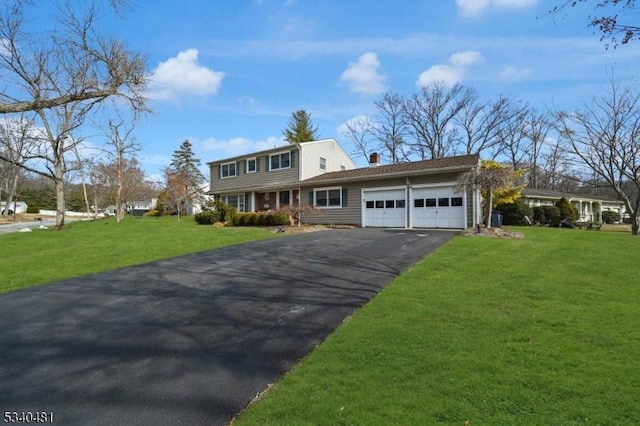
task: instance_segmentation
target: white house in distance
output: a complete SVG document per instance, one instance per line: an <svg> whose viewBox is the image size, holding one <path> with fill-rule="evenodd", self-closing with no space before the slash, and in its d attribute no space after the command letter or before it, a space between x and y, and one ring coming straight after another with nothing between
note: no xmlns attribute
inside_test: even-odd
<svg viewBox="0 0 640 426"><path fill-rule="evenodd" d="M4 213L6 209L8 214L13 214L15 209L15 213L18 214L25 213L27 210L28 205L24 202L19 201L17 202L11 202L10 201L8 209L6 206L7 202L5 201L0 201L0 213Z"/></svg>
<svg viewBox="0 0 640 426"><path fill-rule="evenodd" d="M588 194L577 194L546 190L528 189L522 190L522 197L525 203L530 207L555 205L557 201L564 197L568 200L578 213L577 221L582 222L593 222L602 223L602 211L612 211L620 214L621 219L625 217L626 211L624 203L622 201L610 199L605 197L599 197Z"/></svg>

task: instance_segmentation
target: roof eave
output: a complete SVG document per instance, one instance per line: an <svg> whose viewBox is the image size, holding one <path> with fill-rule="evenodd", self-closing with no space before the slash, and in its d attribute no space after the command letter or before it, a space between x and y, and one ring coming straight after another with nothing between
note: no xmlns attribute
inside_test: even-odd
<svg viewBox="0 0 640 426"><path fill-rule="evenodd" d="M382 180L399 177L403 177L419 175L427 175L444 173L449 172L457 172L470 170L476 166L475 165L454 166L437 168L435 169L426 169L406 171L359 176L344 177L314 180L313 178L300 182L300 186L307 186L319 183L338 183L354 181L379 180Z"/></svg>

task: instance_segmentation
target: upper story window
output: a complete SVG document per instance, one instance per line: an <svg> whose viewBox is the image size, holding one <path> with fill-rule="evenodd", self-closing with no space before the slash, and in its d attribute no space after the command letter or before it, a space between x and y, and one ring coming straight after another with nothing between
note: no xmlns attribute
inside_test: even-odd
<svg viewBox="0 0 640 426"><path fill-rule="evenodd" d="M274 154L270 156L270 170L272 171L274 170L287 169L291 167L291 152L283 152L285 153Z"/></svg>
<svg viewBox="0 0 640 426"><path fill-rule="evenodd" d="M223 178L235 177L236 175L236 165L235 161L230 163L220 164L220 177Z"/></svg>
<svg viewBox="0 0 640 426"><path fill-rule="evenodd" d="M320 156L319 162L320 170L326 171L326 159L321 157Z"/></svg>
<svg viewBox="0 0 640 426"><path fill-rule="evenodd" d="M256 158L246 159L246 173L255 173L257 170L257 162Z"/></svg>
<svg viewBox="0 0 640 426"><path fill-rule="evenodd" d="M341 165L340 168L341 171L346 171L346 167L343 165Z"/></svg>

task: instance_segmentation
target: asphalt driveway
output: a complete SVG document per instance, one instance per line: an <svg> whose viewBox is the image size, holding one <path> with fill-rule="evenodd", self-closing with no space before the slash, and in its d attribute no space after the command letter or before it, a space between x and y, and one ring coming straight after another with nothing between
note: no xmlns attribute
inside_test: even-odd
<svg viewBox="0 0 640 426"><path fill-rule="evenodd" d="M311 233L239 245L60 282L0 295L0 415L7 411L53 412L55 424L100 425L107 424L224 425L261 391L321 342L334 328L402 272L455 235L446 231L404 231L372 229L353 229Z"/></svg>

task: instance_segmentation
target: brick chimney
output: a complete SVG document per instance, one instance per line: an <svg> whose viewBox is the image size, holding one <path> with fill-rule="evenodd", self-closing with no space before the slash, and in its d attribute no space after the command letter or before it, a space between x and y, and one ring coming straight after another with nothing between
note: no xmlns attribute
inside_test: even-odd
<svg viewBox="0 0 640 426"><path fill-rule="evenodd" d="M380 165L380 155L377 153L372 153L371 155L370 153L369 166L372 167L376 167Z"/></svg>

